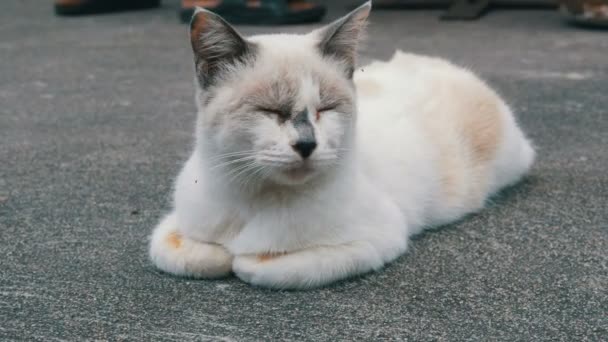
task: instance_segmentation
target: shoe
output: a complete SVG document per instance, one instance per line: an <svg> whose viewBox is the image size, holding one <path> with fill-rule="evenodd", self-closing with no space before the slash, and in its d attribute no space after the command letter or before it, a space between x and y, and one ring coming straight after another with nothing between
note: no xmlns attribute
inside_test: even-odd
<svg viewBox="0 0 608 342"><path fill-rule="evenodd" d="M94 14L145 9L158 7L160 4L160 0L55 0L54 6L56 15L66 16L70 16Z"/></svg>
<svg viewBox="0 0 608 342"><path fill-rule="evenodd" d="M182 0L180 15L182 22L189 23L196 7L201 7L211 11L223 17L229 22L233 24L260 25L270 25L295 24L317 22L321 20L326 12L326 7L308 0Z"/></svg>

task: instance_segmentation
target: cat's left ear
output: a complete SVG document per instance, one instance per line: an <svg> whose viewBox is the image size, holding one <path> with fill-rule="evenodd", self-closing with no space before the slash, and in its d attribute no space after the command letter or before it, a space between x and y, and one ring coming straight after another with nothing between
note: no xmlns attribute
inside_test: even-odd
<svg viewBox="0 0 608 342"><path fill-rule="evenodd" d="M194 53L197 76L202 87L205 88L214 83L216 79L220 78L223 72L236 63L243 62L254 56L255 48L254 44L248 41L239 34L231 25L218 15L210 11L197 7L190 24L190 35L192 48Z"/></svg>
<svg viewBox="0 0 608 342"><path fill-rule="evenodd" d="M319 39L318 47L323 55L337 60L344 64L348 78L352 78L356 63L358 46L366 27L368 17L371 10L371 1L368 1L345 16L337 20L325 27L312 33L318 35Z"/></svg>

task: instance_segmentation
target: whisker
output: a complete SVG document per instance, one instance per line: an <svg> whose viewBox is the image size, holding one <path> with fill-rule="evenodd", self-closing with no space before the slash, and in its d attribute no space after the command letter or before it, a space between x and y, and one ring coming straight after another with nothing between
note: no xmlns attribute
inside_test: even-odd
<svg viewBox="0 0 608 342"><path fill-rule="evenodd" d="M250 150L245 150L235 151L224 153L219 154L214 157L217 157L227 156L231 155L242 154L254 152L256 151L252 149Z"/></svg>
<svg viewBox="0 0 608 342"><path fill-rule="evenodd" d="M251 167L240 172L240 173L235 176L235 180L236 180L238 186L242 188L246 186L247 184L251 182L252 178L252 174L261 166L257 165L256 165Z"/></svg>
<svg viewBox="0 0 608 342"><path fill-rule="evenodd" d="M242 170L247 168L254 164L254 162L250 162L243 165L240 165L232 169L228 170L228 171L224 176L225 179L228 179L227 184L228 184L232 181L232 177L236 174Z"/></svg>
<svg viewBox="0 0 608 342"><path fill-rule="evenodd" d="M264 178L263 173L264 175L264 172L267 168L263 165L259 165L259 167L249 175L244 184L243 187L247 187L247 186L260 180Z"/></svg>
<svg viewBox="0 0 608 342"><path fill-rule="evenodd" d="M288 160L270 159L260 159L259 161L262 163L277 164L281 165L292 164L296 164Z"/></svg>
<svg viewBox="0 0 608 342"><path fill-rule="evenodd" d="M266 153L262 153L261 152L260 157L275 158L280 158L284 157L284 154L280 154Z"/></svg>
<svg viewBox="0 0 608 342"><path fill-rule="evenodd" d="M259 166L255 161L249 163L242 167L238 168L237 167L238 171L235 171L231 177L228 181L228 185L229 184L237 180L242 175L254 169Z"/></svg>
<svg viewBox="0 0 608 342"><path fill-rule="evenodd" d="M252 155L257 151L253 150L246 150L244 151L231 152L227 153L221 154L208 158L209 161L224 159L229 157L233 157L247 155Z"/></svg>
<svg viewBox="0 0 608 342"><path fill-rule="evenodd" d="M210 170L212 170L216 169L220 167L224 167L232 164L241 162L253 159L255 159L255 156L245 156L243 157L217 164L211 167Z"/></svg>

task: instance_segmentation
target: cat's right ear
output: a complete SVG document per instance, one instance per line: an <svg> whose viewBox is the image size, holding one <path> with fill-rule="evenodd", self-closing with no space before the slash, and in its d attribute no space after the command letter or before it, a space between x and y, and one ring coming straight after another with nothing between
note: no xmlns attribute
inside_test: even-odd
<svg viewBox="0 0 608 342"><path fill-rule="evenodd" d="M251 43L245 40L234 28L218 15L214 13L201 8L197 7L190 24L190 37L195 59L196 73L202 88L206 88L213 84L215 81L227 67L239 62L243 62L254 55L255 46Z"/></svg>
<svg viewBox="0 0 608 342"><path fill-rule="evenodd" d="M312 32L319 37L318 47L323 55L334 59L340 62L344 65L347 76L351 79L353 74L356 63L358 45L364 32L371 9L371 1L366 2L345 16L337 20L325 27Z"/></svg>

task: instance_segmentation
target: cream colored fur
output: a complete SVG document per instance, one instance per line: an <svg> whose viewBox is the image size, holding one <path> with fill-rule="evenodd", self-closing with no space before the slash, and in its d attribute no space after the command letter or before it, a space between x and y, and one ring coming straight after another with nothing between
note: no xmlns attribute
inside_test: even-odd
<svg viewBox="0 0 608 342"><path fill-rule="evenodd" d="M390 61L359 67L354 75L355 93L347 77L338 75L342 61L330 61L312 52L322 30L306 35L284 35L252 37L261 52L257 64L239 71L238 85L226 77L226 88L218 88L213 99L204 104L200 93L196 148L177 178L172 212L160 222L152 234L149 256L157 267L174 275L213 278L233 274L254 285L276 288L309 288L323 285L351 276L379 269L407 251L409 237L428 227L446 224L481 209L488 198L503 187L515 183L529 170L534 158L533 148L518 126L510 109L499 96L471 72L440 59L397 52ZM308 161L301 161L289 146L295 133L289 123L282 124L261 114L257 116L234 104L251 93L260 92L253 84L275 73L285 76L283 85L295 88L291 95L302 108L322 107L320 83L341 94L342 107L321 113L318 120L311 118L319 145ZM230 153L254 160L261 166L251 173L216 163ZM243 171L245 175L237 187L230 176ZM286 169L284 165L302 165L308 162L311 169ZM269 161L268 146L272 146L273 155L284 159ZM219 108L233 108L234 118ZM368 9L355 15L367 17Z"/></svg>

